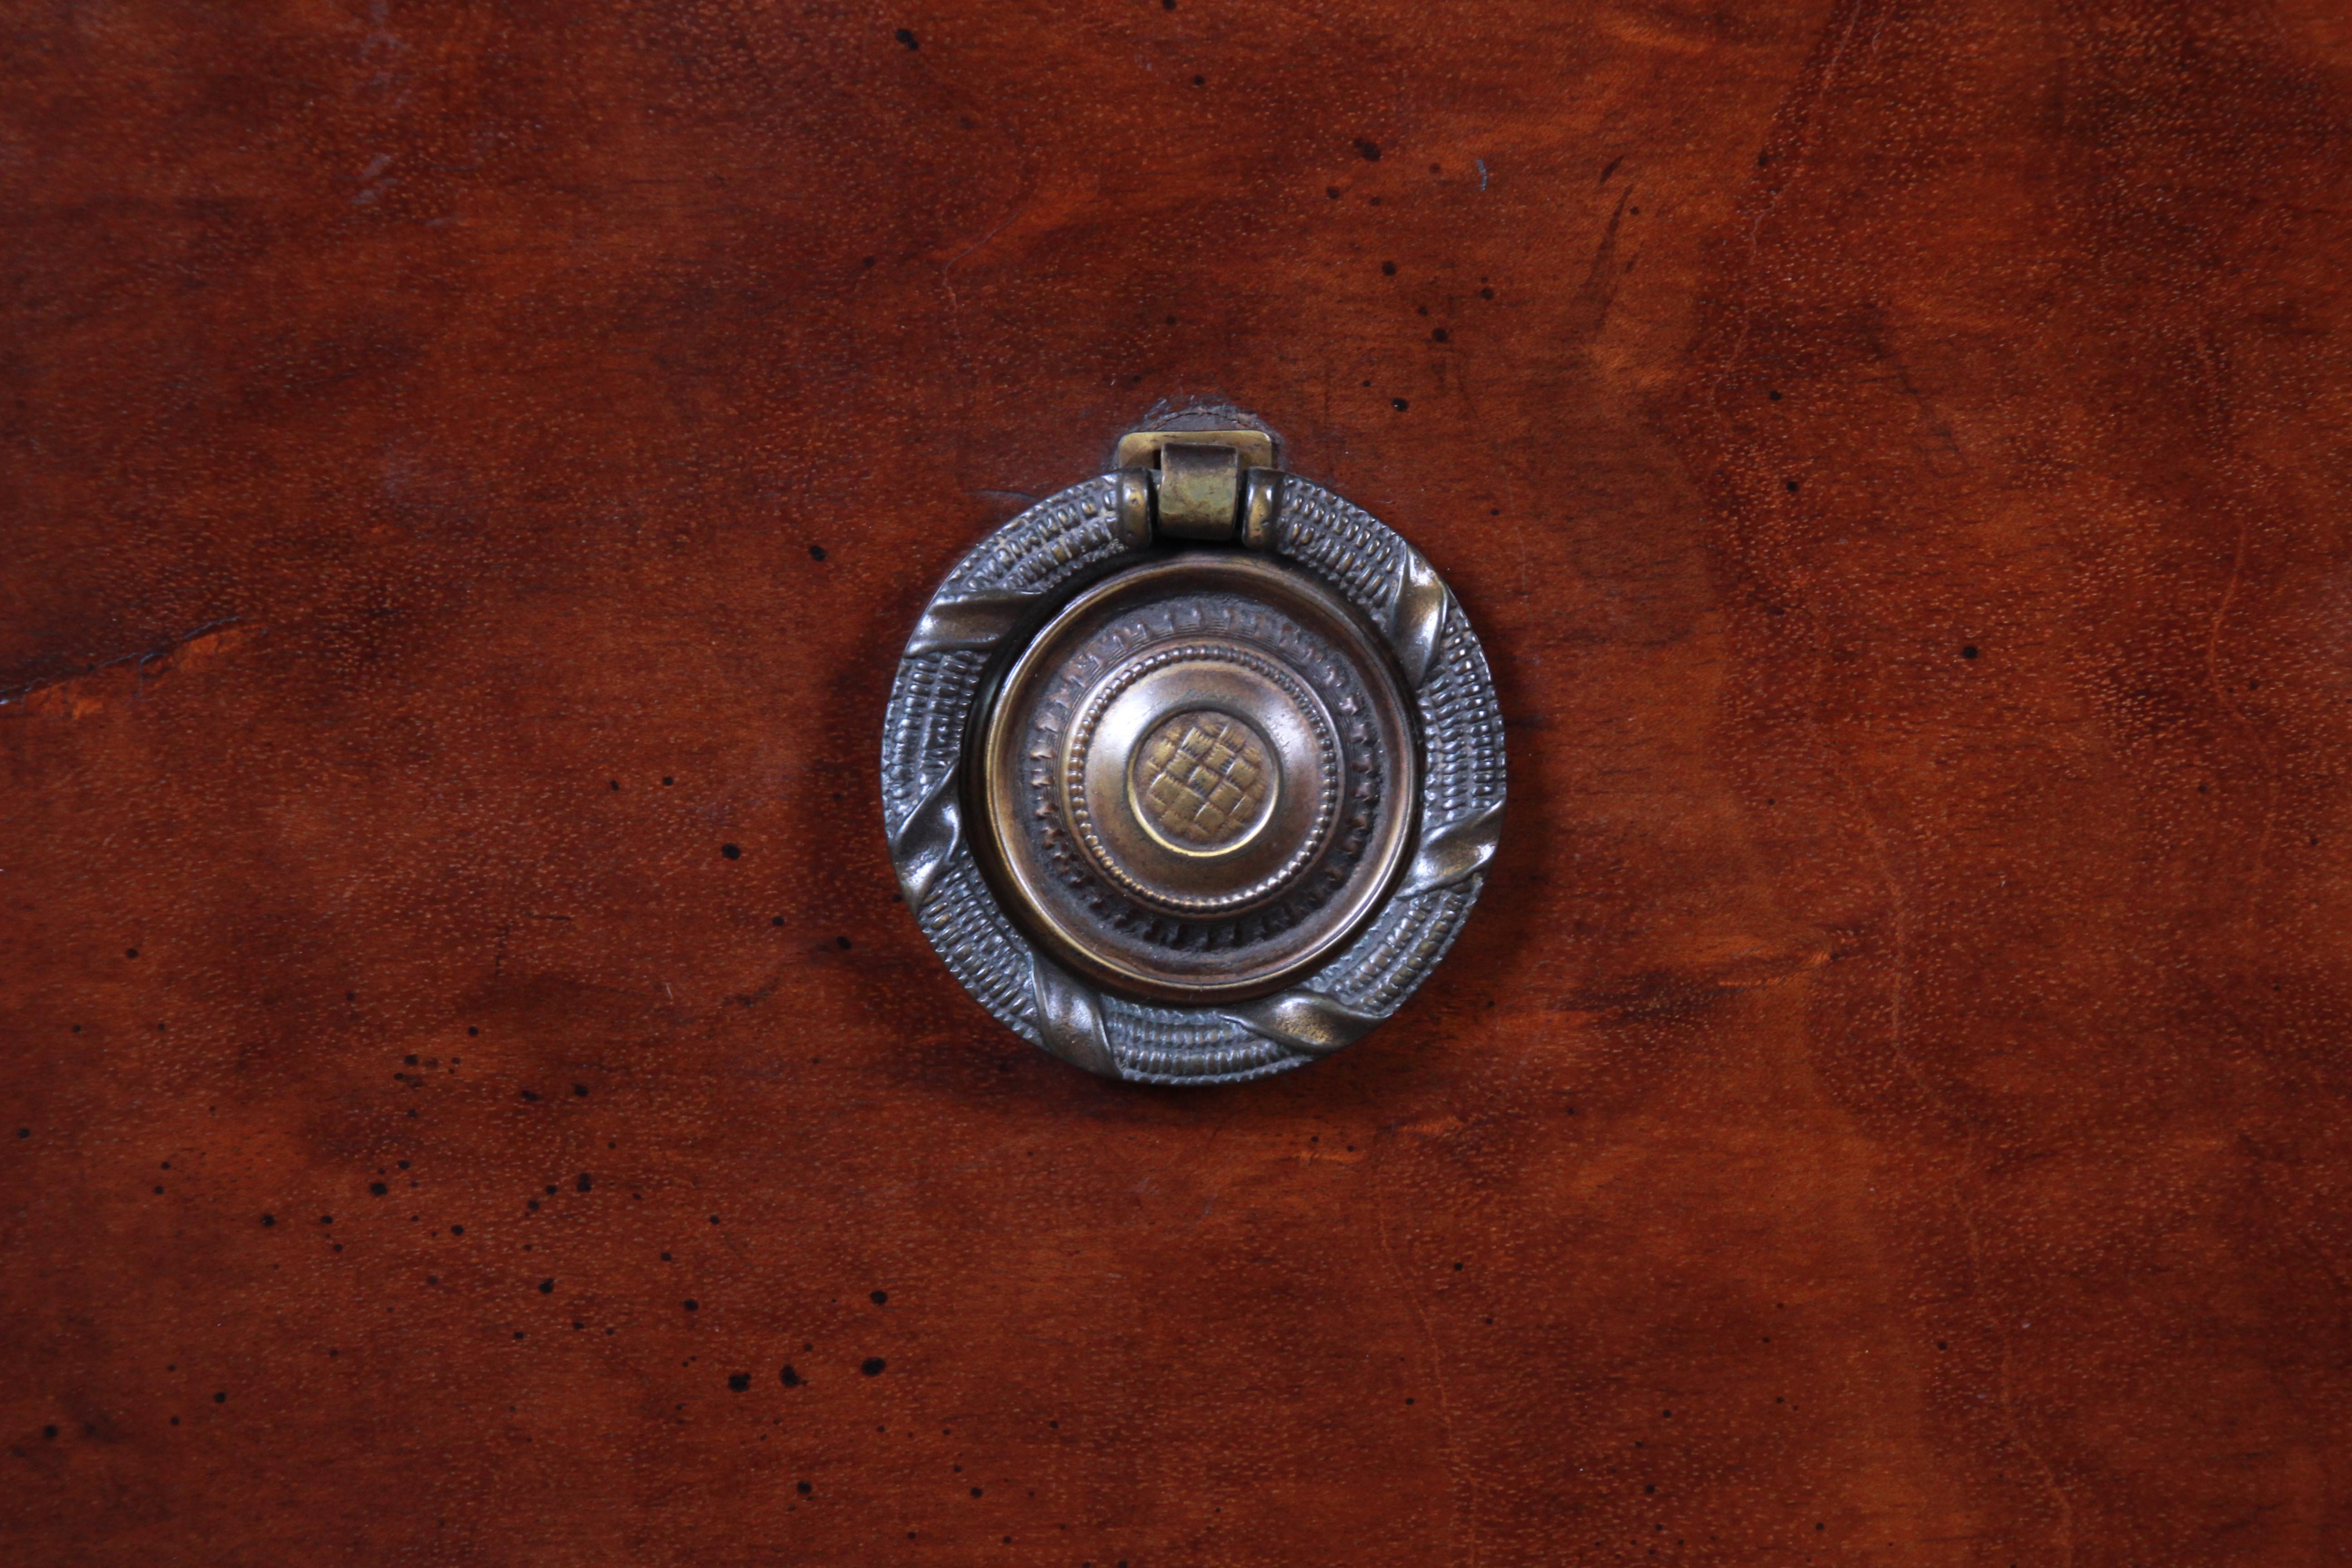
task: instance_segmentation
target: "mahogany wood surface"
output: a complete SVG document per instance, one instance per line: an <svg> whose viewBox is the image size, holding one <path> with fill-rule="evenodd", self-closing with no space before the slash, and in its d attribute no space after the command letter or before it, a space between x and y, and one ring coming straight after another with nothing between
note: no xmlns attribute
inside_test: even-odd
<svg viewBox="0 0 2352 1568"><path fill-rule="evenodd" d="M1969 1568L2324 1563L2352 1555L2352 21L2338 0L1696 0L578 5L8 0L0 9L0 1558L19 1564L1966 1564ZM1026 501L1088 475L1155 403L1245 406L1286 436L1287 461L1403 530L1445 574L1487 642L1510 724L1512 812L1487 899L1438 977L1387 1027L1323 1066L1238 1089L1155 1092L1089 1079L1010 1037L953 984L895 898L876 801L879 719L899 643L948 563Z"/></svg>

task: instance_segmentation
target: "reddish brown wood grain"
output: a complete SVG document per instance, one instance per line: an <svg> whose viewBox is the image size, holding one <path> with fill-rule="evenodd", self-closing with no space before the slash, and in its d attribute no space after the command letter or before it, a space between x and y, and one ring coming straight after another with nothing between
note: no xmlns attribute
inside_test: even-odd
<svg viewBox="0 0 2352 1568"><path fill-rule="evenodd" d="M2 12L0 672L0 1534L11 1563L1380 1564L2306 1564L2352 1552L2351 952L2352 369L2345 351L2352 37L2338 6L2297 3L1363 5L169 5ZM1091 1081L1006 1036L952 984L894 899L875 805L877 729L897 647L938 574L992 523L1087 472L1157 399L1242 404L1287 436L1289 460L1406 531L1450 578L1489 645L1512 729L1513 817L1486 903L1437 980L1389 1027L1327 1065L1251 1089L1156 1094Z"/></svg>

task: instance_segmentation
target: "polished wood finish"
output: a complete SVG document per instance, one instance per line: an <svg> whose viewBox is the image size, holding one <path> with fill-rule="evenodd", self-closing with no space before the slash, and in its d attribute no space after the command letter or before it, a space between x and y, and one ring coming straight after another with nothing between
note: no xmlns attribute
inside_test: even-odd
<svg viewBox="0 0 2352 1568"><path fill-rule="evenodd" d="M5 6L0 731L0 1537L13 1563L1801 1564L2301 1564L2352 1553L2351 925L2352 383L2346 351L2352 26L2318 1L1173 5L50 5ZM1324 1066L1234 1091L1147 1092L1093 1080L1013 1040L955 987L894 900L875 800L877 727L898 645L956 553L1033 498L1091 472L1155 400L1230 399L1283 432L1288 460L1405 530L1451 581L1488 643L1512 729L1512 814L1488 899L1440 975L1391 1026Z"/></svg>

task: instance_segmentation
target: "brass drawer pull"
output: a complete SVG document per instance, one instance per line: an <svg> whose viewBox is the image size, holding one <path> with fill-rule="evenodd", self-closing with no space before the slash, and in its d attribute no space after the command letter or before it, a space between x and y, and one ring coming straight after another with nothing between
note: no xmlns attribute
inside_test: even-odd
<svg viewBox="0 0 2352 1568"><path fill-rule="evenodd" d="M950 969L998 1019L1056 1056L1105 1076L1159 1082L1234 1081L1286 1069L1347 1046L1395 1010L1441 959L1475 900L1496 846L1505 791L1501 721L1483 650L1441 578L1400 536L1337 496L1278 469L1272 437L1255 429L1135 431L1120 442L1118 468L1034 505L969 552L938 590L906 647L887 718L882 779L890 845L907 901Z"/></svg>

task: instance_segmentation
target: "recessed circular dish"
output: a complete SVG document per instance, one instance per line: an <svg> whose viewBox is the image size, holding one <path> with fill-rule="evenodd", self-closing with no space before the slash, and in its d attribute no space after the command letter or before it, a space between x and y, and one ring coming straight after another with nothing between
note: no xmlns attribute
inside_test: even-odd
<svg viewBox="0 0 2352 1568"><path fill-rule="evenodd" d="M1409 702L1387 645L1346 601L1302 568L1235 552L1197 551L1133 566L1079 594L1017 653L975 730L980 743L981 863L1012 917L1080 977L1134 997L1194 1003L1264 996L1304 974L1360 927L1395 878L1412 842L1419 765Z"/></svg>

